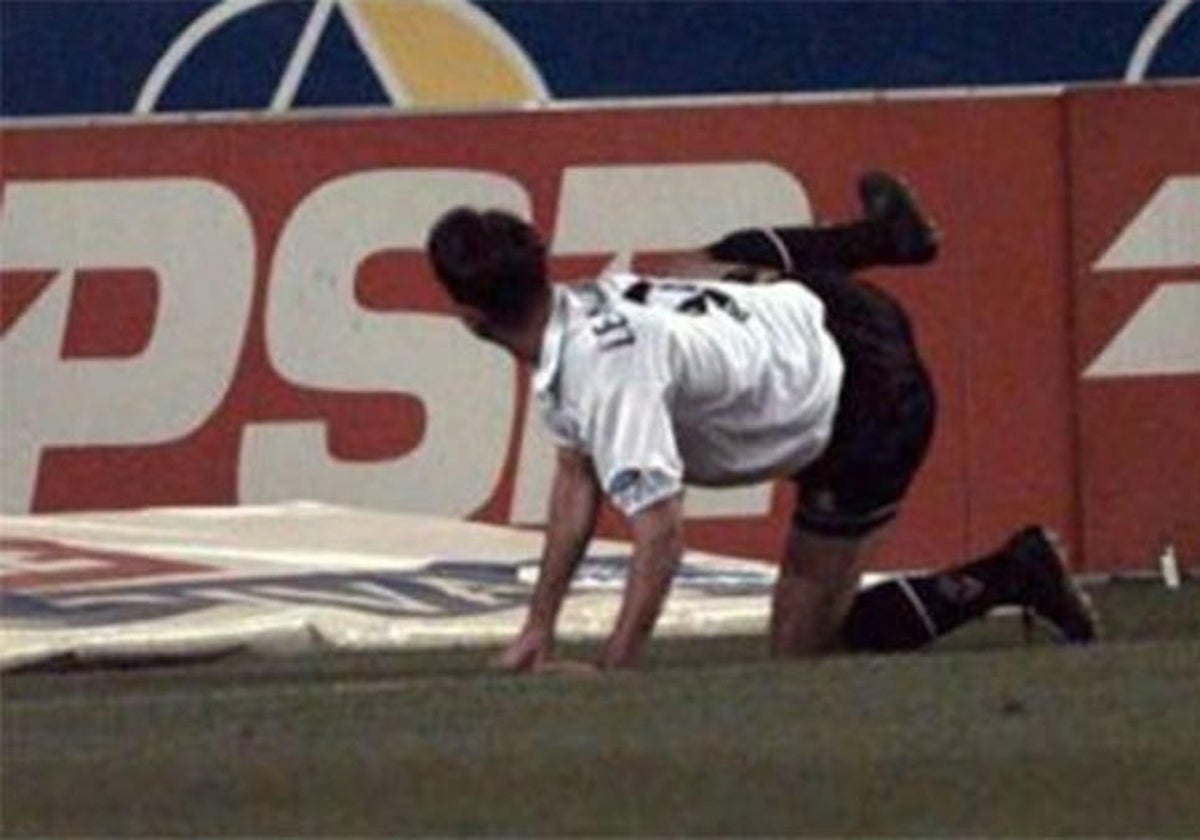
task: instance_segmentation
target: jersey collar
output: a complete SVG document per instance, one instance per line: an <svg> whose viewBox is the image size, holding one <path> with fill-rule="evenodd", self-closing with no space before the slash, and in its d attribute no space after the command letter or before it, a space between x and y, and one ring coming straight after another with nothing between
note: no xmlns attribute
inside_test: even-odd
<svg viewBox="0 0 1200 840"><path fill-rule="evenodd" d="M554 283L551 287L552 299L550 317L544 330L537 364L533 376L533 385L536 392L545 394L553 387L559 371L562 348L566 330L567 310L567 295L560 286Z"/></svg>

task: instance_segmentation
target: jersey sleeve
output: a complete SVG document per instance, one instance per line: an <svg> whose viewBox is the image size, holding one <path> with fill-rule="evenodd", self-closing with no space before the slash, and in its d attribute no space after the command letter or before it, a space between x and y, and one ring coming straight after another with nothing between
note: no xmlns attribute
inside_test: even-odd
<svg viewBox="0 0 1200 840"><path fill-rule="evenodd" d="M680 493L683 488L683 465L677 446L668 408L668 387L665 383L633 379L616 385L597 395L589 413L587 433L598 475L605 493L626 516L631 516L660 500Z"/></svg>
<svg viewBox="0 0 1200 840"><path fill-rule="evenodd" d="M557 410L555 406L546 400L539 399L537 405L542 427L551 443L557 447L581 451L586 451L587 447L581 438L577 422L565 412Z"/></svg>

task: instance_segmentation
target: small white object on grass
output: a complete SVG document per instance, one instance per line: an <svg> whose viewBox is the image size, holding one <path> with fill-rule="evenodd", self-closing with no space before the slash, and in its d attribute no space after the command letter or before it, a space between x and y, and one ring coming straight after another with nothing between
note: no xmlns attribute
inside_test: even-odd
<svg viewBox="0 0 1200 840"><path fill-rule="evenodd" d="M1160 568L1165 585L1170 589L1178 589L1181 585L1181 578L1178 560L1173 543L1168 543L1164 549L1159 559Z"/></svg>

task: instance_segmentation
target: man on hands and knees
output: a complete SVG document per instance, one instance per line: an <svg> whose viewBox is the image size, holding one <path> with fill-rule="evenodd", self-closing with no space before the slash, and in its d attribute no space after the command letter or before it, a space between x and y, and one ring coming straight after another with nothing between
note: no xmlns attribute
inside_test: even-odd
<svg viewBox="0 0 1200 840"><path fill-rule="evenodd" d="M883 173L870 173L860 181L864 218L844 225L737 232L704 250L702 257L737 269L730 280L651 279L624 272L569 286L550 283L542 241L531 226L506 212L457 208L440 218L426 246L434 271L468 328L531 365L539 413L559 445L540 571L524 628L498 661L513 671L535 670L552 664L556 619L594 530L602 494L628 518L635 546L620 611L599 666L624 667L635 664L663 607L683 551L681 502L685 483L727 487L787 476L798 483L797 507L773 595L770 648L778 655L806 655L845 645L858 649L893 650L920 647L1001 603L1021 605L1052 625L1065 640L1084 642L1095 637L1091 612L1066 575L1061 552L1044 528L1026 528L993 554L938 575L902 578L859 593L858 582L869 552L886 529L926 452L934 426L935 398L907 317L893 298L848 273L874 265L916 264L934 259L938 240L902 183ZM765 268L776 282L749 282Z"/></svg>

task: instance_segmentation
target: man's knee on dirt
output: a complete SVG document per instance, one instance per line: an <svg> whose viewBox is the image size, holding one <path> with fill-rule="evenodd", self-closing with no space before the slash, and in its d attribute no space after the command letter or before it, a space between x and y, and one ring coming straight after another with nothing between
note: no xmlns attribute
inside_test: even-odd
<svg viewBox="0 0 1200 840"><path fill-rule="evenodd" d="M776 583L772 602L771 647L773 655L796 656L830 651L840 646L840 629L857 589L860 569L866 549L866 541L860 538L825 534L803 528L793 528L789 534L787 546Z"/></svg>

